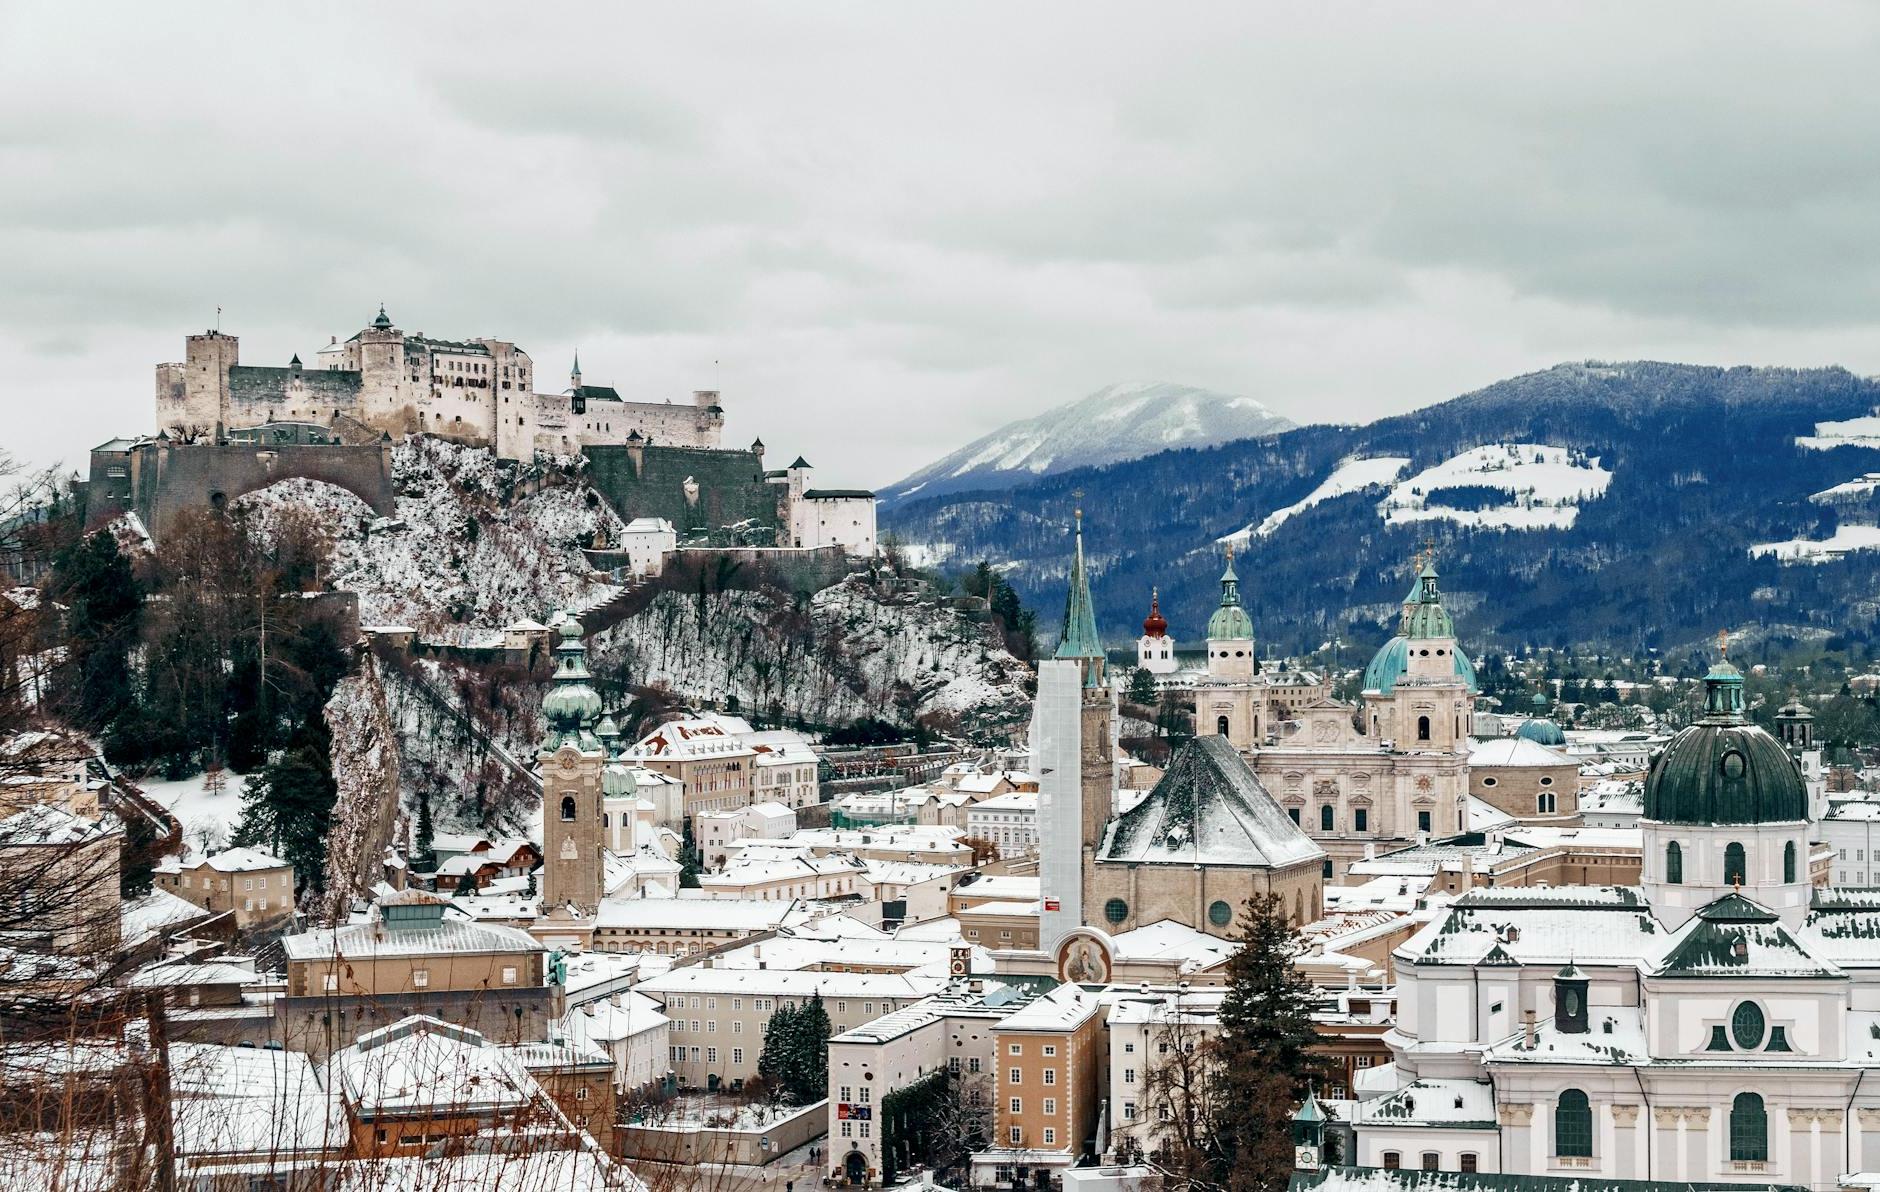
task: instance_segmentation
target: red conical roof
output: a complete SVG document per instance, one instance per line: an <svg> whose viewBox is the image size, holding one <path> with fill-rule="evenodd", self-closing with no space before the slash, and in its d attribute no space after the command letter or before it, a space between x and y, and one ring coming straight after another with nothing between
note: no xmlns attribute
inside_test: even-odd
<svg viewBox="0 0 1880 1192"><path fill-rule="evenodd" d="M1143 623L1144 636L1159 638L1166 635L1168 624L1159 611L1159 592L1152 588L1152 605L1150 613Z"/></svg>

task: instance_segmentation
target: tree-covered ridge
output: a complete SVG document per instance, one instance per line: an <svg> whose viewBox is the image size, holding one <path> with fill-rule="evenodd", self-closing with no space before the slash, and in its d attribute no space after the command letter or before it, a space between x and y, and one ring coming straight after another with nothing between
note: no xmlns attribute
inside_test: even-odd
<svg viewBox="0 0 1880 1192"><path fill-rule="evenodd" d="M1004 559L1003 573L1032 608L1059 608L1069 560L1071 511L1080 505L1101 630L1117 644L1136 636L1152 587L1159 585L1172 636L1194 645L1218 596L1219 541L1308 496L1345 458L1404 456L1407 477L1482 445L1532 443L1561 447L1613 473L1604 495L1584 502L1570 528L1537 530L1474 528L1441 519L1389 525L1378 513L1379 487L1307 507L1247 547L1237 563L1260 640L1281 651L1304 651L1341 637L1356 656L1389 635L1413 553L1434 542L1450 609L1472 648L1534 644L1666 649L1707 638L1722 626L1800 637L1837 634L1863 651L1872 640L1880 552L1860 552L1820 566L1789 566L1748 554L1754 543L1827 536L1841 520L1873 511L1808 498L1880 467L1880 450L1855 445L1813 451L1794 444L1821 422L1863 416L1880 406L1880 384L1839 369L1722 369L1658 363L1564 365L1364 427L1314 426L1204 451L1173 451L1105 468L1066 473L1015 489L908 502L887 515L894 532L909 543L950 545L953 559ZM1459 500L1474 508L1488 499L1468 487Z"/></svg>

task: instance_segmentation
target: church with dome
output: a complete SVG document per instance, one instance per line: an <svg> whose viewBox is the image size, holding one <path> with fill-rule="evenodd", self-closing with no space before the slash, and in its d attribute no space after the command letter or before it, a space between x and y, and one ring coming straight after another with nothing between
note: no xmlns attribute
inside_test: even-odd
<svg viewBox="0 0 1880 1192"><path fill-rule="evenodd" d="M1477 675L1443 604L1434 562L1425 560L1402 604L1398 632L1382 645L1366 667L1358 704L1335 700L1327 676L1281 664L1263 666L1258 658L1252 617L1245 605L1231 552L1220 580L1221 596L1207 626L1205 671L1175 678L1192 695L1196 734L1221 737L1243 756L1292 821L1323 849L1322 878L1336 882L1354 860L1469 829L1469 759ZM1167 637L1158 602L1151 602L1157 636Z"/></svg>
<svg viewBox="0 0 1880 1192"><path fill-rule="evenodd" d="M1820 889L1811 884L1808 796L1802 773L1784 745L1745 717L1742 674L1723 659L1706 676L1704 715L1676 735L1652 762L1644 790L1642 878L1637 886L1470 889L1395 951L1399 1018L1385 1037L1393 1062L1366 1070L1351 1100L1331 1107L1356 1150L1343 1161L1365 1167L1695 1183L1837 1188L1841 1172L1880 1170L1880 1083L1866 1078L1880 1063L1880 891ZM1428 624L1419 619L1405 646L1422 651Z"/></svg>

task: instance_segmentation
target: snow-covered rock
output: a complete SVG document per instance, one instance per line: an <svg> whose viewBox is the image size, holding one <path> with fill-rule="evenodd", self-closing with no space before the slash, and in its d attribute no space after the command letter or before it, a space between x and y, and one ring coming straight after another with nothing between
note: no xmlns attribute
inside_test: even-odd
<svg viewBox="0 0 1880 1192"><path fill-rule="evenodd" d="M623 524L573 467L539 464L522 467L496 461L489 451L417 436L397 444L393 456L397 516L379 519L361 499L336 486L302 478L286 479L234 502L264 519L289 506L313 510L334 537L332 586L358 594L362 624L407 624L433 639L471 643L493 629L525 617L541 618L558 609L590 607L619 590L591 574L579 549L600 529L617 536Z"/></svg>
<svg viewBox="0 0 1880 1192"><path fill-rule="evenodd" d="M662 686L694 698L736 697L740 706L766 713L774 706L799 713L812 723L835 725L868 715L899 721L929 713L956 719L965 727L1011 726L1025 718L1030 669L996 642L990 629L941 603L883 597L864 578L854 577L814 594L804 605L778 591L728 591L700 597L672 592L658 593L646 608L597 636L592 644L598 666L622 666L635 686Z"/></svg>
<svg viewBox="0 0 1880 1192"><path fill-rule="evenodd" d="M1110 385L1088 396L1000 428L881 491L884 503L982 487L997 487L1079 467L1113 463L1176 448L1213 446L1234 440L1278 433L1295 425L1255 399L1170 383L1139 382Z"/></svg>

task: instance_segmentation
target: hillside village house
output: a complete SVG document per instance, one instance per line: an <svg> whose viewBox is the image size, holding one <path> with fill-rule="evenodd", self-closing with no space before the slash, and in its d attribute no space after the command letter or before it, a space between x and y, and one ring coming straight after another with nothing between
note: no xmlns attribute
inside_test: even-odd
<svg viewBox="0 0 1880 1192"><path fill-rule="evenodd" d="M155 869L155 886L213 912L232 912L238 929L245 930L291 915L295 908L295 874L288 862L251 848L233 848L208 856L193 854L165 860Z"/></svg>
<svg viewBox="0 0 1880 1192"><path fill-rule="evenodd" d="M616 899L605 899L597 912L593 940L596 951L619 952L646 952L664 956L683 956L708 952L789 924L807 922L814 916L809 908L795 901L741 902L703 898L662 898Z"/></svg>
<svg viewBox="0 0 1880 1192"><path fill-rule="evenodd" d="M757 753L747 741L754 731L742 718L711 714L703 717L673 721L660 726L625 751L626 760L676 780L683 785L684 813L688 816L742 807L755 802L753 778Z"/></svg>
<svg viewBox="0 0 1880 1192"><path fill-rule="evenodd" d="M966 834L973 838L987 841L997 848L1001 858L1022 855L1036 851L1038 843L1037 817L1038 797L1036 792L1019 792L1013 791L995 796L969 807L966 812Z"/></svg>
<svg viewBox="0 0 1880 1192"><path fill-rule="evenodd" d="M707 867L722 867L727 861L727 849L734 841L757 840L777 840L788 837L796 831L796 815L789 805L775 801L757 803L747 807L700 814L693 819L694 844Z"/></svg>

